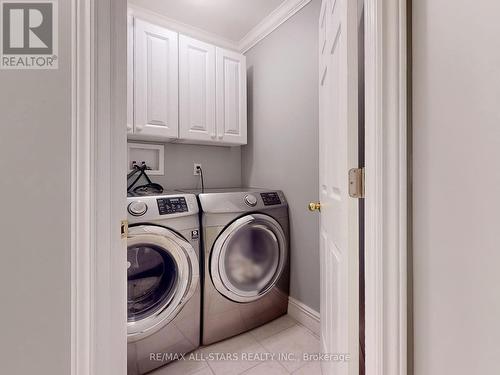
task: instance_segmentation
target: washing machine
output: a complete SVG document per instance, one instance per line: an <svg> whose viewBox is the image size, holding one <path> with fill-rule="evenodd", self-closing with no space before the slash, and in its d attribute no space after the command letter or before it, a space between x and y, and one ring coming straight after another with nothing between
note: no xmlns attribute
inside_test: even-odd
<svg viewBox="0 0 500 375"><path fill-rule="evenodd" d="M274 190L237 188L210 190L198 194L202 222L204 263L202 344L207 345L255 328L287 313L289 289L289 229L288 206L283 192Z"/></svg>
<svg viewBox="0 0 500 375"><path fill-rule="evenodd" d="M128 297L127 301L128 317L127 327L128 349L128 375L135 375L147 373L199 347L200 343L201 298L200 275L200 235L198 202L195 195L176 192L163 194L159 196L128 196L128 214L129 228L127 248L128 265Z"/></svg>

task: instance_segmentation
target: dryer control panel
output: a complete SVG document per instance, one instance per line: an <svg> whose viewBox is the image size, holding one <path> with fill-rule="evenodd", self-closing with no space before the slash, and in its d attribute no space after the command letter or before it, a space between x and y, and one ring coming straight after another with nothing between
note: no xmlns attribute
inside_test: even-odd
<svg viewBox="0 0 500 375"><path fill-rule="evenodd" d="M276 205L280 205L281 203L281 201L277 192L271 192L267 193L262 193L260 194L262 199L265 206Z"/></svg>
<svg viewBox="0 0 500 375"><path fill-rule="evenodd" d="M175 197L173 198L167 197L165 198L158 198L157 201L159 213L160 215L164 215L188 212L188 206L185 197Z"/></svg>

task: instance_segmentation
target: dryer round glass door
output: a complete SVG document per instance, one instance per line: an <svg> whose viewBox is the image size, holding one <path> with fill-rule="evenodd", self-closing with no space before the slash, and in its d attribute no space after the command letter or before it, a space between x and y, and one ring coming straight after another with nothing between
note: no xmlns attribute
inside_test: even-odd
<svg viewBox="0 0 500 375"><path fill-rule="evenodd" d="M173 318L194 293L199 280L199 265L197 257L191 245L177 234L163 227L151 226L138 226L130 228L128 242L127 282L128 302L128 341L132 342L148 336L156 332L170 322Z"/></svg>
<svg viewBox="0 0 500 375"><path fill-rule="evenodd" d="M286 264L287 252L287 244L285 235L279 223L269 216L261 214L251 214L243 217L230 224L221 234L215 242L210 261L210 269L213 283L218 291L231 300L239 302L250 302L258 299L270 291L281 275Z"/></svg>

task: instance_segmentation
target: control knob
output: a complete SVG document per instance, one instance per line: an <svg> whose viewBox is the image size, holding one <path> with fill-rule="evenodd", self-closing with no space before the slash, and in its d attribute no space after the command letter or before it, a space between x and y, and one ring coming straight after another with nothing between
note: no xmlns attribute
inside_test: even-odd
<svg viewBox="0 0 500 375"><path fill-rule="evenodd" d="M257 198L253 195L250 194L245 197L245 203L251 207L256 206L257 202Z"/></svg>
<svg viewBox="0 0 500 375"><path fill-rule="evenodd" d="M145 203L141 201L137 201L130 203L128 207L128 211L131 215L136 216L140 216L144 215L147 211L148 207L147 207L146 203Z"/></svg>

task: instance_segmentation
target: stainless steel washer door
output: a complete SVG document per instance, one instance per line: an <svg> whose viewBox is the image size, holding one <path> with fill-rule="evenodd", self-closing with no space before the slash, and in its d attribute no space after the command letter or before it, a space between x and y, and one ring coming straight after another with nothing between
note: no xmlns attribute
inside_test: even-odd
<svg viewBox="0 0 500 375"><path fill-rule="evenodd" d="M210 259L210 268L212 280L216 289L227 298L237 302L249 302L257 300L270 291L281 275L286 264L287 252L287 243L285 235L279 223L271 217L263 214L250 214L235 221L222 232L215 242Z"/></svg>
<svg viewBox="0 0 500 375"><path fill-rule="evenodd" d="M128 242L128 277L127 281L128 289L128 321L127 326L128 342L133 342L153 334L170 322L194 293L199 280L199 263L194 250L190 244L177 234L163 227L145 225L130 228Z"/></svg>

